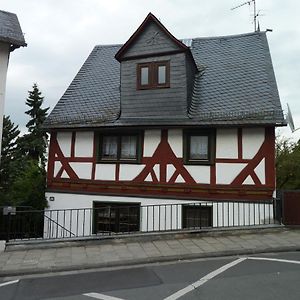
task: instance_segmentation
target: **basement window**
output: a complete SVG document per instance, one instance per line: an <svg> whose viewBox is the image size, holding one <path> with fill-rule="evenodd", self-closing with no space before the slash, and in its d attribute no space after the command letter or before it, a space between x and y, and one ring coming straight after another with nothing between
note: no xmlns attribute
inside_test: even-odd
<svg viewBox="0 0 300 300"><path fill-rule="evenodd" d="M183 205L182 210L182 218L183 228L194 229L199 229L205 227L211 227L212 225L212 207L206 206L204 206L200 204L201 205Z"/></svg>
<svg viewBox="0 0 300 300"><path fill-rule="evenodd" d="M159 61L161 62L156 62L142 63L137 65L137 89L149 89L166 88L170 87L170 65L169 61Z"/></svg>

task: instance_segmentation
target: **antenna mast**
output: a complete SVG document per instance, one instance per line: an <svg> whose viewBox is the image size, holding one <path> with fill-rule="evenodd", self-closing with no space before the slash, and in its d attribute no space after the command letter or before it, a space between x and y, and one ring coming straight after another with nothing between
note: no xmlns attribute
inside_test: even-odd
<svg viewBox="0 0 300 300"><path fill-rule="evenodd" d="M248 1L247 1L235 7L231 8L231 10L234 10L248 4L250 6L252 2L253 4L253 14L254 18L253 16L254 30L256 33L257 29L257 19L258 13L256 11L256 0L250 0Z"/></svg>

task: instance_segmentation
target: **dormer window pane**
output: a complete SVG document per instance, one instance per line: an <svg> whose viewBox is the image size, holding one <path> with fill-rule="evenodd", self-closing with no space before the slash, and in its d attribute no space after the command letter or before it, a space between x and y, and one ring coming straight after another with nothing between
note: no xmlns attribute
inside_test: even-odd
<svg viewBox="0 0 300 300"><path fill-rule="evenodd" d="M137 89L140 90L154 89L163 88L170 88L170 61L158 61L156 62L148 62L137 64Z"/></svg>
<svg viewBox="0 0 300 300"><path fill-rule="evenodd" d="M148 85L149 83L149 67L141 67L141 85Z"/></svg>
<svg viewBox="0 0 300 300"><path fill-rule="evenodd" d="M160 66L158 66L158 84L165 84L166 82L166 66L164 65Z"/></svg>

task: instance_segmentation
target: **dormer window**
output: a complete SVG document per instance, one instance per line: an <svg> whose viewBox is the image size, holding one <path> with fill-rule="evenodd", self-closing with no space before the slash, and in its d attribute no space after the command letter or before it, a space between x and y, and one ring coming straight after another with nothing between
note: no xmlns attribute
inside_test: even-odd
<svg viewBox="0 0 300 300"><path fill-rule="evenodd" d="M169 61L159 61L161 62L156 62L142 63L137 65L137 89L149 89L166 88L170 87L170 65Z"/></svg>

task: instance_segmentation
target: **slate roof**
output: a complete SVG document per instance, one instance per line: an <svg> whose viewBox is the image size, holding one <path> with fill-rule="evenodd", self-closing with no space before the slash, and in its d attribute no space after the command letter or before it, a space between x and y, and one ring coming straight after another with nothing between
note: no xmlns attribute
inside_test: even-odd
<svg viewBox="0 0 300 300"><path fill-rule="evenodd" d="M14 48L22 46L26 46L25 40L22 31L16 14L0 10L0 41L5 42L12 44Z"/></svg>
<svg viewBox="0 0 300 300"><path fill-rule="evenodd" d="M136 118L124 119L120 118L120 63L113 57L123 45L112 45L96 46L67 90L49 116L44 124L46 128L125 126L157 126L161 125L188 126L202 125L206 126L217 125L221 126L263 124L285 125L265 31L246 34L211 38L196 38L191 40L191 52L200 71L195 77L192 97L190 106L185 118L167 118L158 116L154 118L140 118L136 111Z"/></svg>

